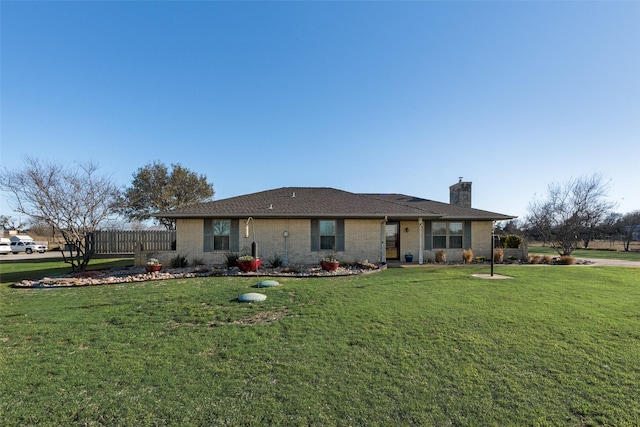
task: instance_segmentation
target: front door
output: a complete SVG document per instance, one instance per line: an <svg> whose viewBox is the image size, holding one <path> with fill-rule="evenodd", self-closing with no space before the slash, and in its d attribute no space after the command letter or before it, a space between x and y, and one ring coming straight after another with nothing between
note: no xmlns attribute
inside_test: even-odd
<svg viewBox="0 0 640 427"><path fill-rule="evenodd" d="M400 260L400 232L399 234L400 226L400 222L387 222L386 227L386 260Z"/></svg>

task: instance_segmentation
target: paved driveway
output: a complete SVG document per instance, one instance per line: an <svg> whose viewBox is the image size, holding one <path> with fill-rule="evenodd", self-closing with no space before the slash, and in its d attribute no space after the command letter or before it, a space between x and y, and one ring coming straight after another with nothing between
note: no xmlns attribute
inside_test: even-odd
<svg viewBox="0 0 640 427"><path fill-rule="evenodd" d="M33 260L36 259L50 259L54 260L63 258L63 255L61 251L53 251L49 252L45 252L44 254L38 253L27 254L23 252L21 252L15 255L11 253L6 255L0 254L0 263L7 261ZM111 254L107 257L120 258L133 258L133 254ZM100 258L104 258L106 255L96 255L94 259Z"/></svg>
<svg viewBox="0 0 640 427"><path fill-rule="evenodd" d="M592 258L578 257L574 257L578 260L583 260L588 261L592 264L587 264L587 266L591 266L595 265L602 266L615 266L636 267L640 267L640 261L615 260L609 259ZM529 252L529 255L539 255L544 256L544 254L537 254L534 252Z"/></svg>
<svg viewBox="0 0 640 427"><path fill-rule="evenodd" d="M615 266L636 267L640 267L640 261L613 260L608 259L590 258L576 257L577 259L586 260L594 263L590 265L607 266Z"/></svg>
<svg viewBox="0 0 640 427"><path fill-rule="evenodd" d="M62 259L62 252L58 251L53 251L51 252L39 253L35 252L31 254L27 254L23 252L16 254L11 253L4 255L0 255L0 262L7 261L23 260L42 259Z"/></svg>

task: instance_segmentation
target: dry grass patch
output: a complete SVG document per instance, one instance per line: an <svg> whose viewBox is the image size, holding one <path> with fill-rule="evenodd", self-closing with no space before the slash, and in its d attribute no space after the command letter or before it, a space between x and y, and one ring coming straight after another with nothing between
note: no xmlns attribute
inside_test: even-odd
<svg viewBox="0 0 640 427"><path fill-rule="evenodd" d="M251 326L258 325L266 325L274 323L288 316L288 310L286 309L279 311L271 310L265 311L261 311L251 315L241 317L240 319L234 320L217 320L209 322L209 327L214 327L226 325L247 325Z"/></svg>
<svg viewBox="0 0 640 427"><path fill-rule="evenodd" d="M251 316L246 316L242 318L232 322L229 324L254 325L261 325L270 324L275 322L283 318L287 315L286 311L262 311L264 312L259 312Z"/></svg>

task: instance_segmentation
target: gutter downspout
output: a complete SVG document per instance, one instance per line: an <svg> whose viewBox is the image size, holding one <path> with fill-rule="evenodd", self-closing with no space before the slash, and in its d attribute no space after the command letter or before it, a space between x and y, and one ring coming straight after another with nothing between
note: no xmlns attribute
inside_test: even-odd
<svg viewBox="0 0 640 427"><path fill-rule="evenodd" d="M419 252L418 261L419 265L424 263L423 242L423 231L422 233L423 225L423 221L422 217L418 217L419 233Z"/></svg>

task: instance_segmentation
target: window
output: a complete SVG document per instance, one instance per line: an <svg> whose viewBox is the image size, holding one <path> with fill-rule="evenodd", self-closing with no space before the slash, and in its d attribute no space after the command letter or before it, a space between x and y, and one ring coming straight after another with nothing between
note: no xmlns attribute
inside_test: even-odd
<svg viewBox="0 0 640 427"><path fill-rule="evenodd" d="M433 222L432 225L433 247L435 249L441 249L446 248L446 240L447 242L446 235L447 228L445 222Z"/></svg>
<svg viewBox="0 0 640 427"><path fill-rule="evenodd" d="M463 222L432 222L432 239L433 249L459 248L463 247Z"/></svg>
<svg viewBox="0 0 640 427"><path fill-rule="evenodd" d="M217 220L210 218L205 218L203 226L203 252L222 251L228 251L235 252L239 251L239 219L223 219Z"/></svg>
<svg viewBox="0 0 640 427"><path fill-rule="evenodd" d="M319 220L320 236L320 250L336 250L336 220Z"/></svg>
<svg viewBox="0 0 640 427"><path fill-rule="evenodd" d="M450 222L448 227L449 237L449 248L463 248L463 224L460 222Z"/></svg>
<svg viewBox="0 0 640 427"><path fill-rule="evenodd" d="M213 223L213 250L216 251L229 250L230 248L231 220L214 220Z"/></svg>
<svg viewBox="0 0 640 427"><path fill-rule="evenodd" d="M310 226L311 236L310 234L311 251L320 251L322 250L340 252L345 251L345 223L344 219L325 220L315 219L311 219Z"/></svg>

